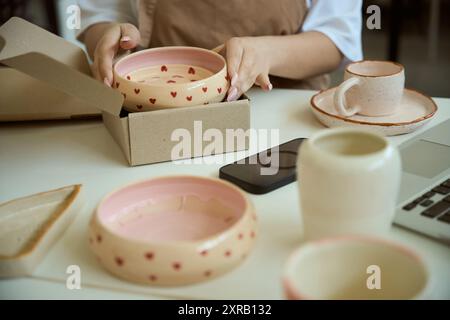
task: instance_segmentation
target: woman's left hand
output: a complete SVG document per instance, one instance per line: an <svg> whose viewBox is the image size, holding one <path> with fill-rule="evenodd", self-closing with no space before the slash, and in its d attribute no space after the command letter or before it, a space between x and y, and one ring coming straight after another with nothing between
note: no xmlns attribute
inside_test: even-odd
<svg viewBox="0 0 450 320"><path fill-rule="evenodd" d="M264 37L235 37L230 39L222 46L214 50L219 51L226 57L227 62L228 74L231 79L231 85L228 94L227 102L237 100L240 96L251 88L255 84L259 86L266 91L272 90L272 85L269 78L270 64L268 57L268 52L269 48L266 44Z"/></svg>

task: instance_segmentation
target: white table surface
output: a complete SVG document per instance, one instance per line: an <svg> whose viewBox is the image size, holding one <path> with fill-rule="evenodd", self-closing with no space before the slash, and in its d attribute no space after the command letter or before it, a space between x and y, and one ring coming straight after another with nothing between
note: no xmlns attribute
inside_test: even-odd
<svg viewBox="0 0 450 320"><path fill-rule="evenodd" d="M10 298L115 299L207 298L214 299L279 299L283 297L280 280L282 267L289 254L302 243L297 188L296 182L265 195L250 195L259 217L260 230L254 251L244 263L224 276L201 284L175 288L154 288L127 283L110 275L97 262L87 246L87 225L94 208L101 198L111 190L136 180L171 174L187 174L216 177L223 163L204 165L198 164L184 165L165 163L129 168L121 151L100 121L59 121L27 124L0 124L0 202L72 184L83 183L86 203L84 208L35 271L32 277L0 281L0 299ZM277 90L267 94L255 88L249 94L252 101L252 128L280 129L280 143L299 137L307 137L324 127L314 119L308 107L313 91ZM391 230L389 237L406 244L425 256L429 262L436 281L434 297L450 299L450 248L420 235L395 226ZM65 288L66 268L70 265L80 265L82 290L69 290ZM439 110L429 126L435 125L450 117L450 99L436 98ZM390 138L396 145L421 132L423 128L414 133ZM219 154L216 159L223 159Z"/></svg>

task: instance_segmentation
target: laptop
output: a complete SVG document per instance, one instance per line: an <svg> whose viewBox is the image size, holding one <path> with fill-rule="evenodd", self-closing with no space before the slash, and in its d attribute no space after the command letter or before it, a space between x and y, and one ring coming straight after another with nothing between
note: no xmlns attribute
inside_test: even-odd
<svg viewBox="0 0 450 320"><path fill-rule="evenodd" d="M450 244L450 119L429 129L410 140L403 143L399 146L402 162L402 179L397 211L394 222L396 224Z"/></svg>

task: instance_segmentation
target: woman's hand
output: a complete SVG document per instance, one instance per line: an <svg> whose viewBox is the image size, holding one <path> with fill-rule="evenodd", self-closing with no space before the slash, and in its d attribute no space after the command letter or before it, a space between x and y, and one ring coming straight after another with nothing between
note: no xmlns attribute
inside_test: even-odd
<svg viewBox="0 0 450 320"><path fill-rule="evenodd" d="M336 70L344 57L331 39L321 32L311 31L287 36L269 36L232 38L215 51L225 51L228 68L228 73L232 78L231 85L228 95L228 101L236 100L241 94L246 92L254 84L258 85L264 90L269 91L273 88L269 78L269 74L284 78L299 80Z"/></svg>
<svg viewBox="0 0 450 320"><path fill-rule="evenodd" d="M270 61L268 53L269 48L263 37L236 37L228 40L222 48L227 61L228 73L231 78L231 85L228 94L227 101L232 101L237 100L240 96L251 88L255 84L259 86L266 91L272 90L272 85L269 78L270 65Z"/></svg>
<svg viewBox="0 0 450 320"><path fill-rule="evenodd" d="M95 78L105 83L106 85L111 86L113 82L113 74L112 70L113 66L113 61L117 54L122 50L130 50L135 48L140 42L140 34L138 30L134 25L126 23L124 24L95 24L86 31L85 40L86 45L93 58L93 65L92 67Z"/></svg>

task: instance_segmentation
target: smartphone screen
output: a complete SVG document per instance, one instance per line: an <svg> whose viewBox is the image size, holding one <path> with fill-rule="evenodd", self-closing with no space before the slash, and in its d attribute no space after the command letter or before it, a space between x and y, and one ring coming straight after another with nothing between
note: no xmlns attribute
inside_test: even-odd
<svg viewBox="0 0 450 320"><path fill-rule="evenodd" d="M298 151L301 144L305 138L298 138L246 158L225 166L220 169L219 177L235 184L250 193L257 194L264 194L286 185L296 180L296 167Z"/></svg>

